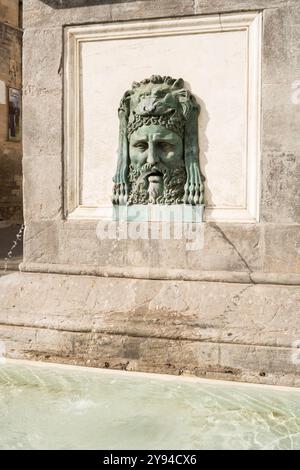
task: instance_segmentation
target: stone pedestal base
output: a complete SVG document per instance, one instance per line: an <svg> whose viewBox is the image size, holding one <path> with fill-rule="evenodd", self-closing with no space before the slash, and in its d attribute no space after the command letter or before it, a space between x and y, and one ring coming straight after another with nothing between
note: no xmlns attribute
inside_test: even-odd
<svg viewBox="0 0 300 470"><path fill-rule="evenodd" d="M175 374L189 374L214 378L276 384L300 386L300 350L296 348L300 339L300 286L290 286L187 281L170 281L110 278L91 276L27 273L14 273L0 278L0 341L7 357L51 361L118 369Z"/></svg>

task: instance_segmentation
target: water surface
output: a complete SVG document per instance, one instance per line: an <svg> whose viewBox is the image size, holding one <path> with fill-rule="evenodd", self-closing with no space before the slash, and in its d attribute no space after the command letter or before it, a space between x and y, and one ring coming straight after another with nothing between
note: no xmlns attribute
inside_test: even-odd
<svg viewBox="0 0 300 470"><path fill-rule="evenodd" d="M300 390L202 380L131 373L46 364L7 362L0 365L0 449L288 449L300 449Z"/></svg>

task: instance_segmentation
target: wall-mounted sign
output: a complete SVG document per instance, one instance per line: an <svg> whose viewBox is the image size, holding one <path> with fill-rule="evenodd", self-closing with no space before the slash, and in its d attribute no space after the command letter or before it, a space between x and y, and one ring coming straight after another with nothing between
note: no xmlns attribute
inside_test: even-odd
<svg viewBox="0 0 300 470"><path fill-rule="evenodd" d="M8 140L13 141L21 141L21 91L17 89L13 88L8 88Z"/></svg>

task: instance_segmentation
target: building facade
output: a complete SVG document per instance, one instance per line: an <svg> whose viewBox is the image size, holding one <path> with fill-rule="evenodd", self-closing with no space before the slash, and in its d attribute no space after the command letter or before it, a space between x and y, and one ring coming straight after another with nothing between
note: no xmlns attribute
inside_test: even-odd
<svg viewBox="0 0 300 470"><path fill-rule="evenodd" d="M22 221L22 159L21 130L21 105L22 71L22 3L18 0L0 0L0 182L0 221L8 221L18 223Z"/></svg>

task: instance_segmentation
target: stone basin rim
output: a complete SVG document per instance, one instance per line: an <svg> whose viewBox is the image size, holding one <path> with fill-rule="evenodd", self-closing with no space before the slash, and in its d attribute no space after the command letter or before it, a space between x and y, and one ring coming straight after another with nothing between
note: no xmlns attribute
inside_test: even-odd
<svg viewBox="0 0 300 470"><path fill-rule="evenodd" d="M24 359L2 358L3 362L0 362L0 373L1 371L1 367L7 365L23 365L29 367L45 368L66 370L74 370L100 374L124 377L132 376L137 378L141 378L166 381L167 382L177 382L181 381L189 383L207 384L233 387L260 388L267 390L273 390L300 393L300 387L256 383L215 379L211 379L186 375L174 375L154 373L149 372L130 371L115 369L107 369L103 368L53 362L39 361L33 361Z"/></svg>

